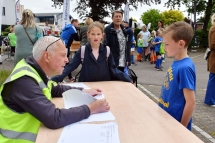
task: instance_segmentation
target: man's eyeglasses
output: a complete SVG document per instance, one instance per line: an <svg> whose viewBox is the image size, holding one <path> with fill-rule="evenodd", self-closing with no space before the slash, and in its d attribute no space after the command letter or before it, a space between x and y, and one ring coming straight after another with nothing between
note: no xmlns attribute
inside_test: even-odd
<svg viewBox="0 0 215 143"><path fill-rule="evenodd" d="M65 42L60 38L56 40L50 44L49 44L45 50L46 52L48 48L53 44L60 40L61 40L64 45L65 45Z"/></svg>

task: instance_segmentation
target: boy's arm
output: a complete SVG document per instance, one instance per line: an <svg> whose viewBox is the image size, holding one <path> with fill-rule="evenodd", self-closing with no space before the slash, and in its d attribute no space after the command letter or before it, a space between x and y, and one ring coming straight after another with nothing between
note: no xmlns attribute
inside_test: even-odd
<svg viewBox="0 0 215 143"><path fill-rule="evenodd" d="M183 91L186 102L182 116L181 122L182 126L183 124L186 128L192 116L195 106L195 95L194 91L186 88L183 88Z"/></svg>

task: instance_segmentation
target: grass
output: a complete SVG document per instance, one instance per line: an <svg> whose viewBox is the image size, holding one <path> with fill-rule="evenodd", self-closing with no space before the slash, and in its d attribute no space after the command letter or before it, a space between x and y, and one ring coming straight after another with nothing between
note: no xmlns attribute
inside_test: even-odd
<svg viewBox="0 0 215 143"><path fill-rule="evenodd" d="M10 70L0 69L0 86L3 84L12 71Z"/></svg>

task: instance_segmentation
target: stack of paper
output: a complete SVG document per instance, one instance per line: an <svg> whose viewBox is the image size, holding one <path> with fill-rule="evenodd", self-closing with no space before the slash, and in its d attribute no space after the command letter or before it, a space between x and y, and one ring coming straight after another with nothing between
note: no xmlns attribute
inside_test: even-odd
<svg viewBox="0 0 215 143"><path fill-rule="evenodd" d="M70 142L79 143L120 143L118 132L118 126L116 122L108 122L110 123L100 124L83 124L77 123L69 125L65 127L64 128L59 140L58 139L58 143L72 143ZM94 97L88 94L76 89L72 89L63 93L63 98L65 106L65 108L69 109L68 108L80 106L85 104L87 105L95 101L96 100L103 99L105 95L101 94ZM107 112L95 114L90 115L89 118L80 121L81 123L85 122L102 121L106 121L115 120L115 118L113 114L109 111L110 112ZM77 83L75 84L68 84L71 86L78 87L82 87L86 89L90 89L87 86L82 83Z"/></svg>
<svg viewBox="0 0 215 143"><path fill-rule="evenodd" d="M111 123L99 124L72 124L68 126L64 127L64 129L59 140L58 139L58 143L120 143L118 132L118 125L115 123L117 122L109 122Z"/></svg>

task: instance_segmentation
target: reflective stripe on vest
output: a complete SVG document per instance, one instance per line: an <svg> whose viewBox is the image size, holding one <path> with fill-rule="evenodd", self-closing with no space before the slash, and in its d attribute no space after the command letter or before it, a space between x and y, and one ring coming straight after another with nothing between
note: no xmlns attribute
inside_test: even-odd
<svg viewBox="0 0 215 143"><path fill-rule="evenodd" d="M55 86L58 84L50 80L47 84L47 87L46 85L35 69L34 69L23 60L22 59L16 66L9 77L7 79L0 89L0 138L0 142L11 142L12 140L18 143L24 143L35 142L40 125L40 121L38 120L33 116L27 112L23 113L17 113L6 106L5 105L1 96L1 93L6 83L13 81L21 77L26 75L36 80L38 84L42 90L43 94L47 97L47 99L51 100L51 89L53 85Z"/></svg>
<svg viewBox="0 0 215 143"><path fill-rule="evenodd" d="M12 139L21 139L28 140L34 142L36 141L37 134L35 134L27 132L18 132L9 130L5 130L0 128L0 134L1 134L5 137Z"/></svg>

